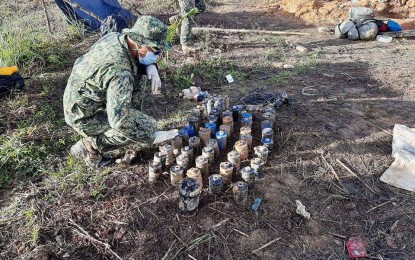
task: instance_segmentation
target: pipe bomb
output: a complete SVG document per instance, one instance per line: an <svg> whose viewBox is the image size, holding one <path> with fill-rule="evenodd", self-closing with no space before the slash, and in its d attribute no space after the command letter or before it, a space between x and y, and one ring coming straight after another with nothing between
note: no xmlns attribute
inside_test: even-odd
<svg viewBox="0 0 415 260"><path fill-rule="evenodd" d="M247 183L240 181L239 181L235 183L232 189L233 191L233 196L236 204L243 207L246 207L248 202L248 187Z"/></svg>
<svg viewBox="0 0 415 260"><path fill-rule="evenodd" d="M224 125L228 125L230 128L230 133L233 133L234 129L234 124L233 117L231 116L225 116L224 118L223 116L222 123Z"/></svg>
<svg viewBox="0 0 415 260"><path fill-rule="evenodd" d="M189 165L190 165L192 161L193 163L194 157L194 153L193 148L189 147L190 146L186 146L181 149L181 154L182 154L186 155L189 159Z"/></svg>
<svg viewBox="0 0 415 260"><path fill-rule="evenodd" d="M251 167L255 172L255 180L258 180L263 179L264 175L263 173L264 163L260 158L253 158L251 161Z"/></svg>
<svg viewBox="0 0 415 260"><path fill-rule="evenodd" d="M199 203L199 199L202 189L202 188L197 180L193 178L189 178L187 177L182 180L179 184L179 210L181 215L188 216L193 216L197 211Z"/></svg>
<svg viewBox="0 0 415 260"><path fill-rule="evenodd" d="M214 162L214 154L215 156L214 149L211 147L204 147L202 150L202 156L204 156L208 158L208 163L211 164Z"/></svg>
<svg viewBox="0 0 415 260"><path fill-rule="evenodd" d="M245 140L240 140L235 143L234 148L236 151L240 153L240 157L241 161L243 161L247 160L249 155L248 144Z"/></svg>
<svg viewBox="0 0 415 260"><path fill-rule="evenodd" d="M266 147L268 150L272 150L274 145L273 139L267 138L263 138L261 141L262 145Z"/></svg>
<svg viewBox="0 0 415 260"><path fill-rule="evenodd" d="M227 137L228 137L226 132L222 131L218 131L216 134L216 138L218 146L220 151L222 151L226 149Z"/></svg>
<svg viewBox="0 0 415 260"><path fill-rule="evenodd" d="M219 157L220 153L220 152L217 140L215 139L209 139L208 144L207 142L207 147L209 147L213 148L215 157Z"/></svg>
<svg viewBox="0 0 415 260"><path fill-rule="evenodd" d="M227 133L228 138L230 137L231 131L231 127L228 125L221 125L219 129L219 130Z"/></svg>
<svg viewBox="0 0 415 260"><path fill-rule="evenodd" d="M228 161L233 165L235 170L238 171L240 170L241 162L241 156L239 152L234 150L230 152L229 152L227 156Z"/></svg>
<svg viewBox="0 0 415 260"><path fill-rule="evenodd" d="M201 141L201 145L204 147L205 147L208 141L211 137L211 133L212 129L210 128L201 127L199 130L199 137Z"/></svg>
<svg viewBox="0 0 415 260"><path fill-rule="evenodd" d="M171 166L174 162L175 157L174 156L173 149L171 145L165 144L167 145L164 145L159 148L161 153L164 153L166 156L166 163L165 161L166 167L167 167Z"/></svg>
<svg viewBox="0 0 415 260"><path fill-rule="evenodd" d="M149 164L149 182L153 182L157 180L161 174L162 172L162 166L161 162L153 161Z"/></svg>
<svg viewBox="0 0 415 260"><path fill-rule="evenodd" d="M253 138L252 135L248 134L244 134L246 135L241 135L241 138L239 139L246 141L248 146L248 150L251 151L252 147Z"/></svg>
<svg viewBox="0 0 415 260"><path fill-rule="evenodd" d="M264 128L262 131L262 138L268 138L273 140L274 134L274 132L272 128Z"/></svg>
<svg viewBox="0 0 415 260"><path fill-rule="evenodd" d="M183 142L181 137L178 135L172 139L171 140L171 145L173 150L173 154L176 156L181 153L180 152L180 151L183 146Z"/></svg>
<svg viewBox="0 0 415 260"><path fill-rule="evenodd" d="M184 170L187 170L189 167L189 159L187 155L185 154L180 154L180 155L176 157L176 164L184 168Z"/></svg>
<svg viewBox="0 0 415 260"><path fill-rule="evenodd" d="M254 148L254 152L255 156L259 158L265 163L266 163L268 159L269 151L267 147L263 146L258 146Z"/></svg>
<svg viewBox="0 0 415 260"><path fill-rule="evenodd" d="M196 167L200 170L203 175L208 175L209 173L209 169L208 158L204 156L200 156L196 157Z"/></svg>
<svg viewBox="0 0 415 260"><path fill-rule="evenodd" d="M193 149L194 153L194 155L198 155L201 154L201 147L200 138L195 136L194 136L190 138L189 139L189 147L191 147Z"/></svg>
<svg viewBox="0 0 415 260"><path fill-rule="evenodd" d="M170 172L171 182L172 186L178 186L181 180L183 179L184 175L184 168L178 165L174 165L170 168Z"/></svg>
<svg viewBox="0 0 415 260"><path fill-rule="evenodd" d="M154 155L153 161L161 164L162 165L162 169L165 169L166 167L166 159L167 155L164 153L160 152L156 152Z"/></svg>
<svg viewBox="0 0 415 260"><path fill-rule="evenodd" d="M255 174L255 170L250 167L251 166L245 166L241 171L241 176L243 180L247 183L249 188L253 188L255 184L255 180L256 176Z"/></svg>
<svg viewBox="0 0 415 260"><path fill-rule="evenodd" d="M199 168L190 168L187 172L187 177L192 178L196 178L199 183L201 187L203 187L203 183L201 171Z"/></svg>
<svg viewBox="0 0 415 260"><path fill-rule="evenodd" d="M223 183L223 178L220 176L222 175L214 174L210 176L209 177L209 193L213 195L218 195L222 193Z"/></svg>
<svg viewBox="0 0 415 260"><path fill-rule="evenodd" d="M225 184L230 184L232 181L232 174L234 170L232 163L228 162L222 162L220 165L220 176L222 176L224 185Z"/></svg>

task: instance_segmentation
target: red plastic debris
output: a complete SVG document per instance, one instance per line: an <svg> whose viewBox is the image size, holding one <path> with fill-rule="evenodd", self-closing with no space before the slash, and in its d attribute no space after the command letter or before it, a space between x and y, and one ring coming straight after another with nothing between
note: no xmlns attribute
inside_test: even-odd
<svg viewBox="0 0 415 260"><path fill-rule="evenodd" d="M360 258L367 257L368 256L365 248L363 240L359 237L350 237L347 243L346 244L347 250L348 248L349 257L352 259L356 258Z"/></svg>

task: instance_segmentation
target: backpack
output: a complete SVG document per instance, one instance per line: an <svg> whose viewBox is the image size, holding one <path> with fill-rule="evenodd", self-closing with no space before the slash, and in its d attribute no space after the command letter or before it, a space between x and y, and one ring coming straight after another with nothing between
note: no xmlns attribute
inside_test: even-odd
<svg viewBox="0 0 415 260"><path fill-rule="evenodd" d="M13 74L9 75L0 75L0 97L4 96L10 93L12 90L17 89L21 91L24 87L25 86L24 79L19 73L15 72Z"/></svg>

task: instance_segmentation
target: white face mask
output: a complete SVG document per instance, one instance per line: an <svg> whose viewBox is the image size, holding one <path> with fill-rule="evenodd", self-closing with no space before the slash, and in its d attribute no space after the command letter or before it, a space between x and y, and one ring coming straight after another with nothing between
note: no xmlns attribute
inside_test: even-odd
<svg viewBox="0 0 415 260"><path fill-rule="evenodd" d="M159 56L155 54L147 49L147 53L146 53L145 57L140 57L142 56L138 55L139 59L139 62L144 65L148 65L153 64L157 62ZM136 44L136 49L133 50L137 50L135 51L139 52L138 44L137 46Z"/></svg>

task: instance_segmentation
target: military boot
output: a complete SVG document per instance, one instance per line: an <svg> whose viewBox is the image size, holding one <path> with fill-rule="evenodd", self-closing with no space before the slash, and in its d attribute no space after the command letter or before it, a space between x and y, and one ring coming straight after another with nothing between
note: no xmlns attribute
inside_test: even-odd
<svg viewBox="0 0 415 260"><path fill-rule="evenodd" d="M80 159L84 160L88 167L100 167L101 162L103 158L101 154L94 146L92 142L89 138L83 138L73 145L70 150L71 155L78 159Z"/></svg>

